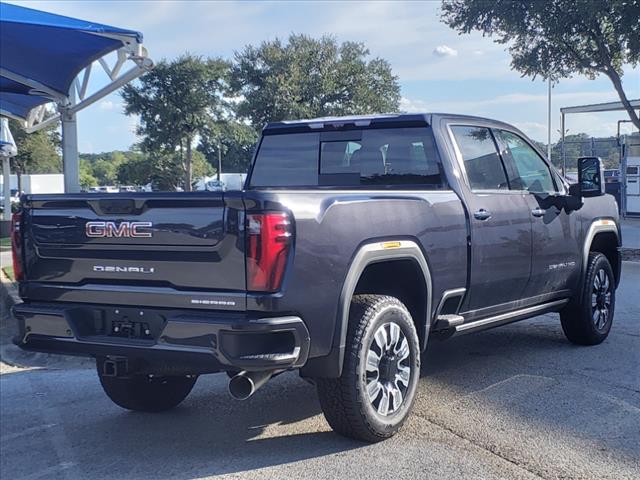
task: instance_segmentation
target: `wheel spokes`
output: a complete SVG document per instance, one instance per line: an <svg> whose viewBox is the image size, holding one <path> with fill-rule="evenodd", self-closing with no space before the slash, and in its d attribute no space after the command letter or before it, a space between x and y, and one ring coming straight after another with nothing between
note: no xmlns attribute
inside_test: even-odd
<svg viewBox="0 0 640 480"><path fill-rule="evenodd" d="M378 396L381 389L383 388L381 383L379 382L377 378L367 384L367 391L370 401L370 402L374 402Z"/></svg>
<svg viewBox="0 0 640 480"><path fill-rule="evenodd" d="M409 345L407 339L403 337L399 347L395 352L398 357L398 362L402 362L404 360L409 357L410 353Z"/></svg>
<svg viewBox="0 0 640 480"><path fill-rule="evenodd" d="M396 411L400 406L401 405L403 400L403 396L401 390L397 387L391 389L392 407L392 411Z"/></svg>
<svg viewBox="0 0 640 480"><path fill-rule="evenodd" d="M399 381L407 387L408 387L410 378L410 369L409 367L401 366L399 369L398 373L396 375L396 383Z"/></svg>
<svg viewBox="0 0 640 480"><path fill-rule="evenodd" d="M382 327L377 330L374 336L374 340L380 349L382 353L383 352L387 349L388 341L388 337L385 326L383 325Z"/></svg>
<svg viewBox="0 0 640 480"><path fill-rule="evenodd" d="M389 412L389 402L390 398L388 390L386 388L382 388L382 397L378 406L377 412L381 415L386 416Z"/></svg>
<svg viewBox="0 0 640 480"><path fill-rule="evenodd" d="M375 351L369 349L367 354L366 371L369 372L373 372L377 373L379 369L379 366L381 358Z"/></svg>

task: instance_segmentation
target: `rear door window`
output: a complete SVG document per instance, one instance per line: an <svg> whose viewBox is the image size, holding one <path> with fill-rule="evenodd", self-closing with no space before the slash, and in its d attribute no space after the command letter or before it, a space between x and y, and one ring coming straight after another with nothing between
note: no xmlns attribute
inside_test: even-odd
<svg viewBox="0 0 640 480"><path fill-rule="evenodd" d="M452 126L451 129L463 160L470 188L474 191L483 190L508 190L509 186L505 169L498 152L496 144L489 128L473 126Z"/></svg>

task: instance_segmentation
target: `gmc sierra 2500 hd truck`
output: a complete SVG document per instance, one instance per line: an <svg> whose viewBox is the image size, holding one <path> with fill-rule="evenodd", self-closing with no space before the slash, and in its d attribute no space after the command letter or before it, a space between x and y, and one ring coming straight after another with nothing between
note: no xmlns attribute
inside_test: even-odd
<svg viewBox="0 0 640 480"><path fill-rule="evenodd" d="M107 395L119 406L133 410L155 412L173 408L186 398L200 374L228 372L231 395L246 399L274 375L293 369L315 383L325 418L338 433L371 442L388 438L400 428L412 406L420 373L421 358L430 336L444 338L478 331L548 312L559 312L563 331L572 343L595 346L607 337L612 324L621 269L618 215L614 198L605 194L601 163L596 157L579 160L579 183L570 186L524 134L508 124L482 118L442 114L403 114L277 122L265 126L243 191L215 192L27 195L14 219L13 248L21 302L12 310L20 325L16 344L27 350L96 357L98 376Z"/></svg>

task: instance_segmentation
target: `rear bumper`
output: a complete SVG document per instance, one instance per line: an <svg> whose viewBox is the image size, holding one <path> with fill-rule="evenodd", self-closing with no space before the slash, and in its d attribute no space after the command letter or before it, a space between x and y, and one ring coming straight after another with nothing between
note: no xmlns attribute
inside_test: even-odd
<svg viewBox="0 0 640 480"><path fill-rule="evenodd" d="M15 344L26 350L73 355L122 357L149 365L163 365L170 370L172 364L179 370L201 373L229 370L264 370L297 368L304 365L308 357L310 340L308 331L302 319L296 316L286 316L271 318L253 318L244 314L221 312L184 311L81 304L23 303L13 306L13 313L19 324L19 333L14 340Z"/></svg>

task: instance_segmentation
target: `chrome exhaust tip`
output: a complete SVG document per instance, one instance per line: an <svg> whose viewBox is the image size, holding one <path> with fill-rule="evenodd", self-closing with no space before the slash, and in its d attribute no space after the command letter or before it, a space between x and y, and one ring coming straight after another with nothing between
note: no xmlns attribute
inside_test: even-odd
<svg viewBox="0 0 640 480"><path fill-rule="evenodd" d="M245 400L249 398L273 376L274 372L272 371L262 371L252 372L242 371L230 379L228 387L231 396L238 400Z"/></svg>

